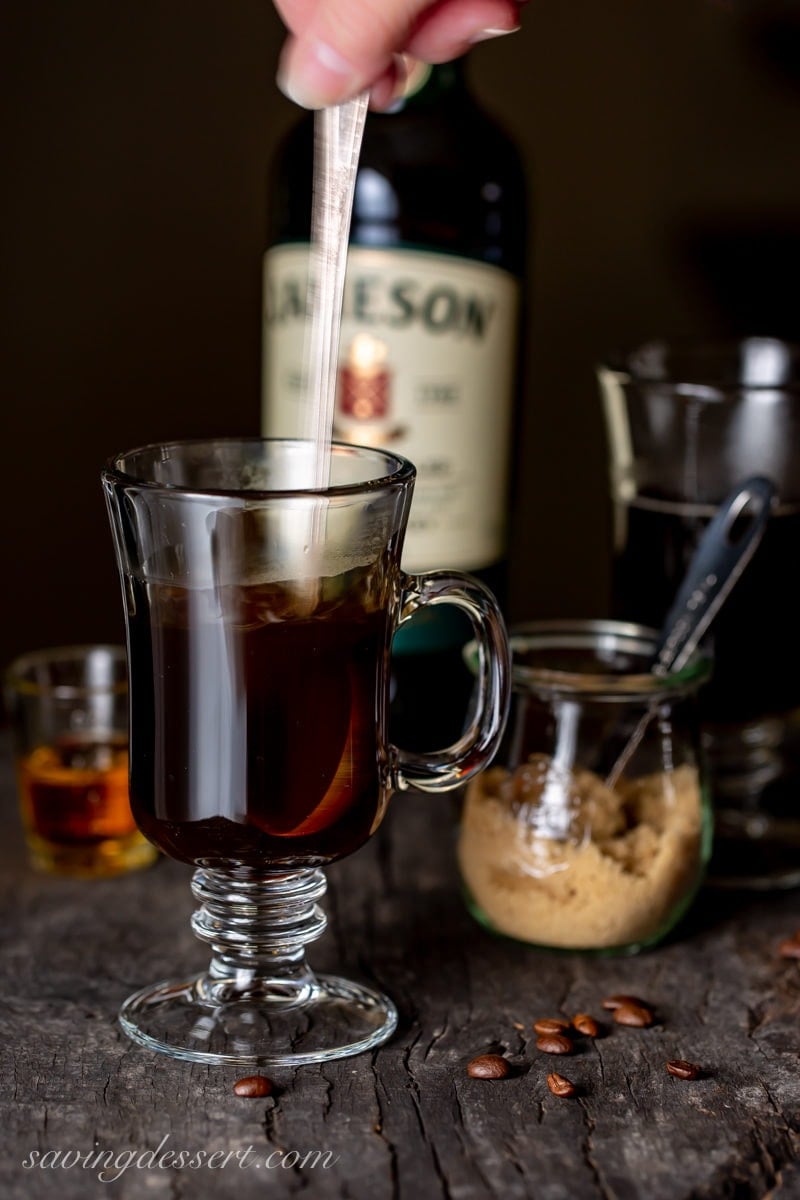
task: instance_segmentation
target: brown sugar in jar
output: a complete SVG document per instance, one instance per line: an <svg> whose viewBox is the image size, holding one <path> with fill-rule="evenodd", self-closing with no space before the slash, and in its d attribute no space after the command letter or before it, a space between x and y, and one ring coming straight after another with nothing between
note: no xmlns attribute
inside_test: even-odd
<svg viewBox="0 0 800 1200"><path fill-rule="evenodd" d="M472 913L490 930L538 946L599 952L632 952L661 939L686 911L701 881L710 850L710 810L698 741L695 693L708 674L707 660L697 657L679 673L656 678L647 671L653 635L640 627L610 622L541 623L513 632L514 698L506 740L492 767L467 788L458 846L461 874ZM608 786L607 777L634 728L642 732L619 780Z"/></svg>

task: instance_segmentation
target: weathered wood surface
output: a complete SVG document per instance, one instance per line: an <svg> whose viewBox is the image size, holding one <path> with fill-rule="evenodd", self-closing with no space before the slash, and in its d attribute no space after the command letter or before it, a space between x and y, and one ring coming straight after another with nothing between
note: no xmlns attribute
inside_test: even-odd
<svg viewBox="0 0 800 1200"><path fill-rule="evenodd" d="M171 862L123 879L88 883L36 877L25 867L6 742L2 743L0 834L5 944L2 956L2 1162L0 1196L76 1200L109 1195L126 1199L299 1197L323 1200L585 1200L708 1200L800 1197L800 1170L793 1164L800 1137L800 964L777 958L777 942L800 925L800 894L751 900L706 894L689 926L670 945L635 959L599 960L545 955L494 939L476 926L463 908L454 871L452 806L421 797L398 797L380 834L359 854L329 871L331 928L312 956L318 967L336 966L381 985L400 1003L403 1026L393 1042L376 1055L274 1074L280 1089L276 1099L244 1100L231 1094L237 1071L178 1063L132 1046L115 1024L119 1002L139 985L204 962L204 950L189 933L189 871ZM600 1010L599 1000L613 990L634 991L656 1003L661 1023L651 1030L617 1030L566 1060L537 1053L530 1025L535 1016ZM23 1168L32 1151L142 1153L160 1146L165 1150L245 1152L245 1164L179 1169L130 1165L115 1182L103 1182L89 1168ZM494 1083L468 1079L464 1067L469 1058L491 1047L509 1053L519 1068L512 1078ZM333 1166L281 1166L264 1161L274 1150L332 1151ZM663 1065L674 1056L701 1062L709 1076L692 1084L670 1078ZM556 1068L581 1085L580 1098L556 1099L546 1090L545 1075Z"/></svg>

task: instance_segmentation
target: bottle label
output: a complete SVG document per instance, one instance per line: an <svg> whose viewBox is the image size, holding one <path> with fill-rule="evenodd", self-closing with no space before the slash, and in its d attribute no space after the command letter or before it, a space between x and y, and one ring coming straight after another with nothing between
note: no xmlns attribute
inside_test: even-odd
<svg viewBox="0 0 800 1200"><path fill-rule="evenodd" d="M418 472L405 546L404 567L415 572L440 567L479 571L500 559L505 551L507 491L519 284L511 274L491 265L429 252L353 246L349 251L333 435L335 440L384 448L411 459ZM268 436L303 436L305 397L303 363L308 263L308 245L279 245L266 252L264 266L264 433Z"/></svg>

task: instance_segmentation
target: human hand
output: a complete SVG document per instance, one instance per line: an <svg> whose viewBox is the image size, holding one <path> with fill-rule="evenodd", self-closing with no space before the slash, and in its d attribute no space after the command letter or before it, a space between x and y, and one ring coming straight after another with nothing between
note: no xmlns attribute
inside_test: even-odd
<svg viewBox="0 0 800 1200"><path fill-rule="evenodd" d="M520 10L526 0L275 0L276 6L290 32L279 63L278 84L284 93L301 106L314 109L340 103L370 89L374 108L389 105L403 71L399 56L406 53L426 63L441 63L463 55L472 44L518 30Z"/></svg>

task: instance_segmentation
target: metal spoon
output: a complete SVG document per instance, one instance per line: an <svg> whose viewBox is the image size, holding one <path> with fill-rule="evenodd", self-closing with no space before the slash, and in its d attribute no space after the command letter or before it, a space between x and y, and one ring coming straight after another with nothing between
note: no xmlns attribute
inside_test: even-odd
<svg viewBox="0 0 800 1200"><path fill-rule="evenodd" d="M754 476L744 481L723 502L700 539L683 582L669 611L656 646L650 671L660 677L680 669L686 664L756 550L767 524L776 493L774 485L766 477ZM613 790L659 706L656 698L649 706L616 758L604 781Z"/></svg>
<svg viewBox="0 0 800 1200"><path fill-rule="evenodd" d="M351 101L316 112L314 130L314 185L312 205L312 230L309 287L309 305L311 317L305 356L308 378L306 433L314 450L313 487L328 487L330 474L330 455L348 242L359 157L370 95L365 93Z"/></svg>

